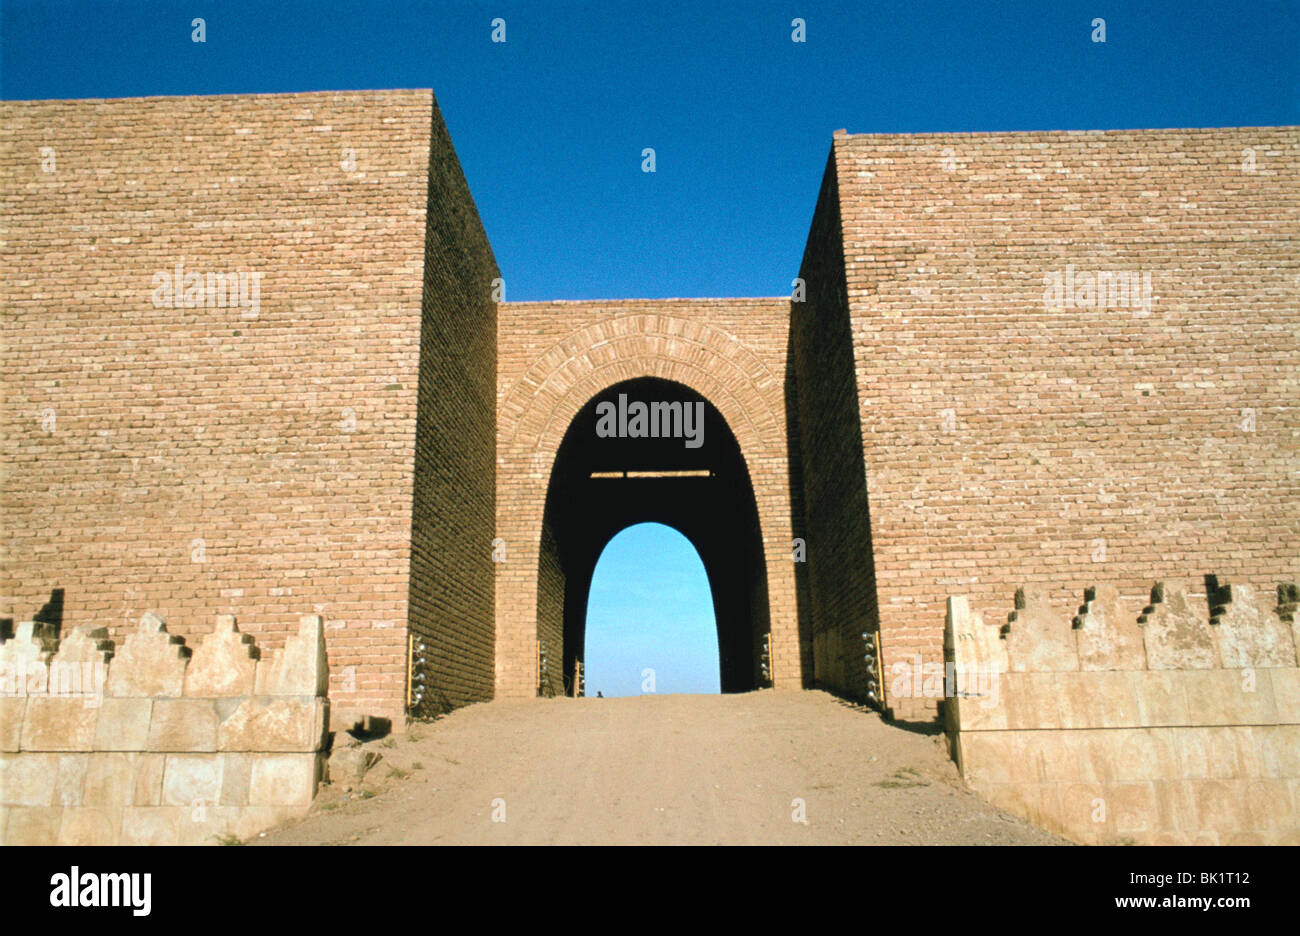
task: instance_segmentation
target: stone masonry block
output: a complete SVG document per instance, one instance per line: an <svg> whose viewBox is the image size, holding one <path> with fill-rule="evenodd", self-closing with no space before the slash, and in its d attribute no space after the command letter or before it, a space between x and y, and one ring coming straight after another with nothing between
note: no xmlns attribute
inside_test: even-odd
<svg viewBox="0 0 1300 936"><path fill-rule="evenodd" d="M217 754L202 754L194 755L168 754L166 758L164 771L162 805L185 806L215 805L219 802L222 786L223 757Z"/></svg>
<svg viewBox="0 0 1300 936"><path fill-rule="evenodd" d="M223 761L222 774L222 785L219 802L223 806L233 806L242 807L248 805L253 764L259 755L238 753L225 753L221 755Z"/></svg>
<svg viewBox="0 0 1300 936"><path fill-rule="evenodd" d="M1282 621L1274 609L1265 607L1254 589L1247 585L1218 585L1217 578L1212 585L1214 596L1211 621L1221 663L1226 668L1257 667L1289 667L1294 665L1296 649L1290 628Z"/></svg>
<svg viewBox="0 0 1300 936"><path fill-rule="evenodd" d="M162 787L165 769L166 755L151 753L133 754L133 791L131 805L162 805Z"/></svg>
<svg viewBox="0 0 1300 936"><path fill-rule="evenodd" d="M1255 678L1243 679L1243 671L1213 669L1188 671L1180 674L1188 706L1190 720L1195 724L1208 725L1257 725L1272 724L1277 720L1272 694L1272 680L1258 678L1258 674L1250 674Z"/></svg>
<svg viewBox="0 0 1300 936"><path fill-rule="evenodd" d="M1176 671L1154 670L1144 670L1125 674L1129 679L1136 697L1139 723L1146 727L1167 726L1182 726L1191 724L1181 673Z"/></svg>
<svg viewBox="0 0 1300 936"><path fill-rule="evenodd" d="M60 754L57 761L53 801L54 805L73 806L80 805L90 755L86 753Z"/></svg>
<svg viewBox="0 0 1300 936"><path fill-rule="evenodd" d="M82 795L81 805L100 808L112 808L133 804L135 755L127 753L93 753L88 755Z"/></svg>
<svg viewBox="0 0 1300 936"><path fill-rule="evenodd" d="M153 706L147 750L163 752L216 752L217 709L213 701L208 699L157 699Z"/></svg>
<svg viewBox="0 0 1300 936"><path fill-rule="evenodd" d="M1271 685L1278 724L1300 724L1300 668L1291 667L1260 671L1261 678L1267 678Z"/></svg>
<svg viewBox="0 0 1300 936"><path fill-rule="evenodd" d="M15 807L8 810L8 815L4 830L4 845L59 845L59 834L64 807Z"/></svg>
<svg viewBox="0 0 1300 936"><path fill-rule="evenodd" d="M132 806L123 809L120 843L130 845L174 845L179 843L181 821L189 815L190 807L152 806Z"/></svg>
<svg viewBox="0 0 1300 936"><path fill-rule="evenodd" d="M154 700L147 698L125 697L105 697L101 703L95 731L94 749L100 751L142 751L146 749Z"/></svg>
<svg viewBox="0 0 1300 936"><path fill-rule="evenodd" d="M114 845L118 843L121 823L122 809L118 807L83 807L66 807L62 812L61 826L58 835L58 843L66 845Z"/></svg>
<svg viewBox="0 0 1300 936"><path fill-rule="evenodd" d="M22 752L0 755L0 806L43 807L52 805L59 758L56 754Z"/></svg>
<svg viewBox="0 0 1300 936"><path fill-rule="evenodd" d="M88 699L72 697L33 696L29 698L24 719L22 745L23 751L90 751L94 749L94 740L99 708Z"/></svg>
<svg viewBox="0 0 1300 936"><path fill-rule="evenodd" d="M245 698L231 715L220 722L217 733L218 749L222 751L275 752L301 751L306 752L318 750L323 744L326 720L326 700L313 696L300 697L271 696Z"/></svg>
<svg viewBox="0 0 1300 936"><path fill-rule="evenodd" d="M19 751L27 699L24 697L0 697L0 752L14 752Z"/></svg>
<svg viewBox="0 0 1300 936"><path fill-rule="evenodd" d="M249 804L255 806L308 806L314 795L317 776L316 754L266 754L257 757L253 762L249 790Z"/></svg>

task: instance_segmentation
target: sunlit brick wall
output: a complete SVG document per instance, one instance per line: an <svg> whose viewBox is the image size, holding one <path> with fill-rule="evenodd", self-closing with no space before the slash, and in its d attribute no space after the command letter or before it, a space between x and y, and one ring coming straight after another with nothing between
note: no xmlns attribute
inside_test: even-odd
<svg viewBox="0 0 1300 936"><path fill-rule="evenodd" d="M1296 127L1103 132L836 136L835 149L875 566L887 657L939 659L944 599L956 593L986 604L1024 585L1040 585L1063 603L1097 578L1115 582L1125 594L1140 598L1157 578L1214 572L1265 591L1300 573L1300 370L1300 131ZM1138 274L1138 297L1087 306L1087 273ZM1067 277L1075 288L1072 303L1064 295Z"/></svg>
<svg viewBox="0 0 1300 936"><path fill-rule="evenodd" d="M440 193L453 161L428 90L3 103L0 170L5 228L0 296L3 300L3 614L26 620L62 589L64 624L107 625L117 637L146 610L156 610L182 636L208 629L213 611L232 612L258 630L259 645L274 648L302 613L325 616L334 713L398 716L403 704L408 603L413 595L409 576L417 387L453 368L420 369L422 309L427 337L431 310L463 308L428 296L423 281L431 172ZM234 272L260 276L258 302L223 306L205 292L196 305L157 303L155 274L171 275L180 263L184 273ZM490 332L458 367L489 389L477 410L464 406L480 437L469 509L490 512L491 378ZM435 263L448 251L438 232L478 224L462 182L430 227ZM488 252L430 278L434 287L492 266ZM485 293L463 327L487 330L493 310ZM477 615L490 614L490 594L480 589L472 599ZM449 548L417 534L417 549ZM431 169L431 115L439 135Z"/></svg>

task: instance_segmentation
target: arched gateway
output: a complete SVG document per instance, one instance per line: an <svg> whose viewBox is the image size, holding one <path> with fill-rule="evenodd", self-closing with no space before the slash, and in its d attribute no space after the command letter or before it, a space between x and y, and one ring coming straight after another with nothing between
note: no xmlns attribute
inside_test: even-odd
<svg viewBox="0 0 1300 936"><path fill-rule="evenodd" d="M782 376L725 329L717 319L767 313L788 319L787 300L741 300L740 305L680 302L671 314L638 312L635 303L564 304L567 322L583 316L596 321L567 335L503 380L499 390L497 530L503 554L496 566L496 696L529 697L541 691L561 691L581 654L587 590L599 552L612 536L632 523L653 520L679 528L699 550L710 579L718 621L723 691L738 691L768 684L797 688L802 684L792 538ZM502 307L503 365L509 361L508 319L549 307L555 322L555 304ZM637 425L637 403L645 406L645 427ZM761 658L770 645L767 672Z"/></svg>

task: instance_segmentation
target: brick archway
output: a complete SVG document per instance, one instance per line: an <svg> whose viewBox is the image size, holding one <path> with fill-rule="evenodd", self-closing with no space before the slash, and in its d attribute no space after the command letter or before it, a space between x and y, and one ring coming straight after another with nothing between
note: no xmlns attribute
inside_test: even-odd
<svg viewBox="0 0 1300 936"><path fill-rule="evenodd" d="M773 684L780 689L802 686L793 564L790 558L792 536L782 380L751 350L726 331L685 317L640 313L609 316L570 334L539 355L510 386L500 388L498 412L497 536L505 543L505 561L496 564L496 697L530 697L535 694L538 587L547 487L559 447L574 417L598 393L621 382L642 378L657 378L686 386L706 399L724 418L737 443L753 488L765 564L770 621Z"/></svg>

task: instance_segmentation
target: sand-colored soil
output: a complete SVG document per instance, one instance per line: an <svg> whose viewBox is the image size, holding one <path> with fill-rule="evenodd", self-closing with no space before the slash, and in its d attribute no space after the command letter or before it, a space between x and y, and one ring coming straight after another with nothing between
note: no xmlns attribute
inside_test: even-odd
<svg viewBox="0 0 1300 936"><path fill-rule="evenodd" d="M321 789L310 815L254 838L258 844L1054 844L1061 840L999 810L964 789L938 735L897 727L822 692L762 692L727 696L646 696L635 698L494 702L467 707L435 722L414 725L406 735L366 743L384 757L360 782L338 777Z"/></svg>

